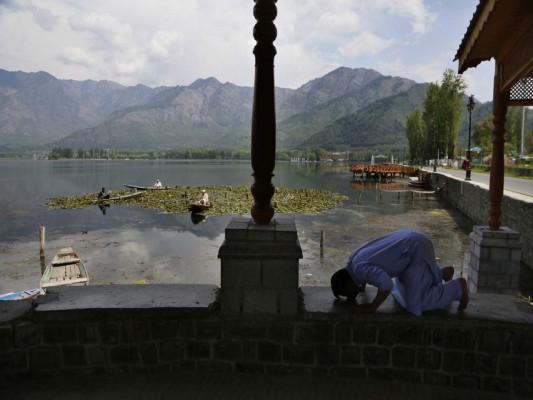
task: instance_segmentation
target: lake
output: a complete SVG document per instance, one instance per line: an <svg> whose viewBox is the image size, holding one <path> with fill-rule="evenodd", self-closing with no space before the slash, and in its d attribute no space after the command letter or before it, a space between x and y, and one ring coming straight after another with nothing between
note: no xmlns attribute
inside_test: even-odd
<svg viewBox="0 0 533 400"><path fill-rule="evenodd" d="M124 190L124 184L148 186L160 179L164 185L224 185L251 186L253 182L250 161L84 160L53 161L43 160L0 160L0 293L38 287L41 273L39 254L39 226L46 228L46 262L62 247L74 247L87 266L92 284L161 283L199 283L220 284L220 261L217 256L224 237L225 226L237 215L208 216L202 222L192 221L190 213L174 214L131 206L111 205L104 215L96 205L80 209L48 209L44 204L49 197L96 193L103 187L112 190ZM469 246L468 236L473 224L464 215L438 200L435 195L413 195L407 191L377 191L374 184L365 185L353 180L346 163L307 163L277 162L272 183L277 187L308 188L322 189L346 195L349 199L341 206L316 215L299 215L275 214L275 218L291 218L295 220L304 257L300 262L300 285L329 285L330 274L345 265L349 253L360 244L393 230L408 227L421 230L433 239L439 264L458 266L457 275L467 263ZM406 180L399 178L394 181L400 189L407 188ZM322 255L320 251L321 231L324 238Z"/></svg>

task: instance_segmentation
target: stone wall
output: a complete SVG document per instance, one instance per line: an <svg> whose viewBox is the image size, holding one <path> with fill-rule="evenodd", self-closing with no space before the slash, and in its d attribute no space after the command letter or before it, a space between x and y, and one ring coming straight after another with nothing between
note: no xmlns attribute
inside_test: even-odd
<svg viewBox="0 0 533 400"><path fill-rule="evenodd" d="M385 314L358 315L349 313L325 314L302 312L293 317L268 316L222 317L211 305L209 313L204 310L188 311L164 309L146 309L68 310L40 313L32 312L0 325L0 378L15 379L38 376L83 374L158 373L178 373L183 370L263 373L268 374L307 374L415 382L513 394L531 398L533 394L533 335L530 324L483 321L471 319Z"/></svg>
<svg viewBox="0 0 533 400"><path fill-rule="evenodd" d="M428 179L432 188L442 187L443 189L439 192L442 198L448 201L472 220L477 225L487 225L488 215L489 189L487 185L467 181L444 174L438 173L428 173ZM521 234L524 242L522 257L522 261L529 267L533 269L533 246L527 244L533 242L533 202L527 196L506 192L502 201L502 225L513 229Z"/></svg>

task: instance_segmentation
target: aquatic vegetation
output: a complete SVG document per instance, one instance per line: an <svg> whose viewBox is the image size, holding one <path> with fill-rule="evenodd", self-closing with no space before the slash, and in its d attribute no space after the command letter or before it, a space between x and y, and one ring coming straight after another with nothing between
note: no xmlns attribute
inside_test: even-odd
<svg viewBox="0 0 533 400"><path fill-rule="evenodd" d="M211 215L240 214L248 214L253 204L253 199L249 186L203 186L199 187L185 186L177 186L161 190L144 190L142 196L108 201L113 204L124 205L130 205L161 210L168 213L181 213L188 212L189 205L199 199L201 189L205 189L213 206L207 213ZM294 213L317 214L328 209L340 206L347 197L342 195L323 190L311 189L276 188L272 201L276 213ZM97 192L77 196L49 198L45 204L50 208L61 208L65 209L82 208L97 204ZM118 190L111 193L112 198L128 195L135 192L131 190Z"/></svg>

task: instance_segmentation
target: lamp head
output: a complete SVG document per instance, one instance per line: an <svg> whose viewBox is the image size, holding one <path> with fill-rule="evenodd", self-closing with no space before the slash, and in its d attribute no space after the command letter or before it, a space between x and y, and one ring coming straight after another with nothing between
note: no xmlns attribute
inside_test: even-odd
<svg viewBox="0 0 533 400"><path fill-rule="evenodd" d="M469 103L468 101L467 107L468 111L472 111L474 108L475 104L474 99L474 95L471 95L469 98Z"/></svg>

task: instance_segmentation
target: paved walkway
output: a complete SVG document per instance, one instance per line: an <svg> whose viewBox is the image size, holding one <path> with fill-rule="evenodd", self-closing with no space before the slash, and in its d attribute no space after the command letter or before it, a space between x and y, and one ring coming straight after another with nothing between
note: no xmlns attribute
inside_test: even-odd
<svg viewBox="0 0 533 400"><path fill-rule="evenodd" d="M523 195L531 198L527 201L533 202L533 180L529 179L504 176L504 195ZM489 188L490 174L488 173L483 173L471 171L471 182L474 183L485 185ZM465 179L466 175L466 171L456 169L437 167L437 173L440 173L449 175L459 179ZM426 167L421 168L427 172L433 172L433 167Z"/></svg>
<svg viewBox="0 0 533 400"><path fill-rule="evenodd" d="M0 384L4 388L0 391L2 400L87 400L91 399L104 400L154 400L179 399L210 400L217 399L238 400L335 400L354 399L377 400L513 400L522 398L514 396L466 390L457 390L446 387L419 384L362 380L336 377L297 376L279 376L247 374L185 373L173 375L141 376L130 375L110 376L75 376L67 378L46 378Z"/></svg>

